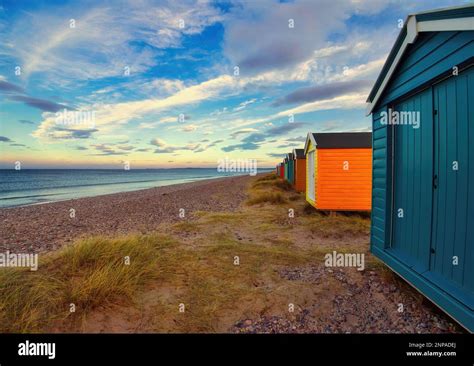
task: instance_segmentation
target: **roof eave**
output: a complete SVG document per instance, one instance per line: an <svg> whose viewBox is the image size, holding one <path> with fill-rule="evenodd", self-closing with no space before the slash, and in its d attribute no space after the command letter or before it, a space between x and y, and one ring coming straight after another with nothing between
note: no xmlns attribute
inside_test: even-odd
<svg viewBox="0 0 474 366"><path fill-rule="evenodd" d="M371 91L367 100L367 107L366 114L370 115L373 111L403 56L409 44L415 43L419 33L424 32L449 31L467 31L474 30L474 17L453 18L432 20L420 21L417 20L417 15L410 15L407 19L404 28L400 34L403 34L406 28L406 33L402 42L396 42L394 47L390 53L396 52L395 57L390 62L388 61L392 58L389 56L382 70L389 68L379 86Z"/></svg>
<svg viewBox="0 0 474 366"><path fill-rule="evenodd" d="M313 134L314 133L308 132L304 147L304 152L305 156L307 154L307 150L309 146L309 145L310 140L313 144L317 144L316 143L314 139Z"/></svg>

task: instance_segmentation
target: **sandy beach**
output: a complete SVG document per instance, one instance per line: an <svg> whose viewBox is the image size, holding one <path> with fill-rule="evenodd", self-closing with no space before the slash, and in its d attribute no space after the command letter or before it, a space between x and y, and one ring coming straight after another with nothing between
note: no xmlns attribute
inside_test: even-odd
<svg viewBox="0 0 474 366"><path fill-rule="evenodd" d="M183 220L179 217L180 209L184 210L187 219L196 211L234 211L246 197L245 188L253 177L243 176L212 179L135 191L77 199L37 205L0 209L0 251L8 250L21 252L41 252L54 250L81 237L102 234L114 234L143 233L154 230L160 223ZM75 217L71 218L71 209L75 209Z"/></svg>

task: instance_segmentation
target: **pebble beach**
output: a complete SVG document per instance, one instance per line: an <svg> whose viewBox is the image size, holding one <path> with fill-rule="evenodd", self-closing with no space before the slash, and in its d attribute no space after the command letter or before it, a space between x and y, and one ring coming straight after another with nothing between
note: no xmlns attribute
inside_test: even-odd
<svg viewBox="0 0 474 366"><path fill-rule="evenodd" d="M242 176L212 179L128 192L97 196L42 204L0 209L0 251L34 252L35 253L55 250L81 237L97 235L124 235L132 233L145 233L154 230L162 222L175 222L192 217L194 211L235 211L245 198L247 184L253 177L247 175ZM180 209L184 209L185 219L179 217Z"/></svg>

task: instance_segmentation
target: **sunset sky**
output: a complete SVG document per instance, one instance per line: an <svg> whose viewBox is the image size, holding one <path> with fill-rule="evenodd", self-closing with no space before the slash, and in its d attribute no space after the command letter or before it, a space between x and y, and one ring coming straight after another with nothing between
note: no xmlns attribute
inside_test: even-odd
<svg viewBox="0 0 474 366"><path fill-rule="evenodd" d="M124 161L138 168L183 167L215 167L218 158L256 158L260 166L274 166L289 150L303 146L306 132L355 131L370 131L370 119L365 116L365 100L399 31L399 19L405 20L409 13L446 6L461 5L462 1L317 0L309 1L116 1L0 1L0 168L13 168L14 161L20 161L23 168L121 168ZM94 123L58 124L58 113L65 110L84 113L95 112Z"/></svg>

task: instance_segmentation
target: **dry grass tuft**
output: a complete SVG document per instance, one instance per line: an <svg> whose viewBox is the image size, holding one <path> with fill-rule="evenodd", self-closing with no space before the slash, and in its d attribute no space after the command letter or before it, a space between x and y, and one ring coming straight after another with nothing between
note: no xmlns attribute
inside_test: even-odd
<svg viewBox="0 0 474 366"><path fill-rule="evenodd" d="M262 203L281 204L286 203L287 199L284 197L282 193L278 192L257 192L253 194L252 194L250 198L246 201L248 205L253 205Z"/></svg>
<svg viewBox="0 0 474 366"><path fill-rule="evenodd" d="M3 269L0 274L0 332L36 332L56 320L63 320L74 315L69 310L72 303L81 314L86 313L99 305L103 306L119 298L124 301L131 300L135 292L158 274L157 265L164 249L171 246L173 242L167 237L155 235L151 236L133 236L117 239L92 238L80 241L57 252L39 258L40 264L37 271L14 268ZM130 265L125 264L125 256L130 257Z"/></svg>

